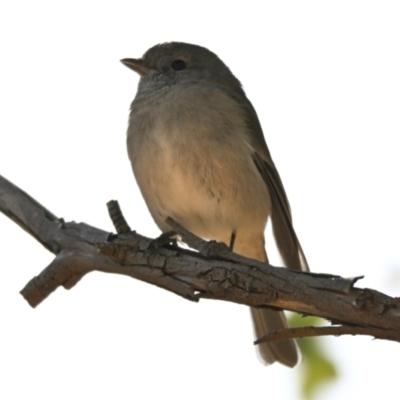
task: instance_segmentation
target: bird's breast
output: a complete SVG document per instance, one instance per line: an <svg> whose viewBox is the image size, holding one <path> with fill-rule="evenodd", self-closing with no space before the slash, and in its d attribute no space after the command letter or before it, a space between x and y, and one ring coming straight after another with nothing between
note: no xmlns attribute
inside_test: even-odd
<svg viewBox="0 0 400 400"><path fill-rule="evenodd" d="M251 225L263 230L270 211L270 200L268 191L254 164L252 157L252 150L247 140L246 132L247 128L239 106L231 99L219 91L210 92L196 88L165 91L156 95L136 98L133 103L128 134L128 150L135 177L151 213L156 222L163 231L168 230L164 220L171 216L188 229L201 236L214 239L236 230L238 226Z"/></svg>

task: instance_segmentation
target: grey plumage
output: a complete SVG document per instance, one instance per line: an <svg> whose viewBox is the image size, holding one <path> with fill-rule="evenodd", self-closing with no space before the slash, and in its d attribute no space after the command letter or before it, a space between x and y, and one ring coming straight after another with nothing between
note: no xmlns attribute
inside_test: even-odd
<svg viewBox="0 0 400 400"><path fill-rule="evenodd" d="M281 180L269 153L256 112L244 92L239 82L224 63L213 53L203 47L182 43L168 43L155 46L147 51L141 59L123 59L123 63L141 75L136 96L132 103L127 137L128 151L135 177L152 216L162 231L169 230L164 220L170 216L187 229L204 238L216 240L229 244L232 233L236 234L233 251L251 258L267 261L264 243L264 232L268 217L271 217L275 239L285 265L289 268L300 270L308 270L307 262L292 225L290 207ZM278 361L289 366L297 364L297 351L293 340L259 345L260 354L264 362L269 364ZM251 309L257 337L286 325L283 313L265 309Z"/></svg>

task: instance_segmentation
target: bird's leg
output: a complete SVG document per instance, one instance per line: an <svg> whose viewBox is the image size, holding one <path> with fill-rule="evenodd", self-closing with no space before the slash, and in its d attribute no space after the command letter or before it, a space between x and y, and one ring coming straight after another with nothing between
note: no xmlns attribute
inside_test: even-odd
<svg viewBox="0 0 400 400"><path fill-rule="evenodd" d="M229 246L229 250L233 252L234 245L236 237L236 231L234 231L231 233L231 237Z"/></svg>

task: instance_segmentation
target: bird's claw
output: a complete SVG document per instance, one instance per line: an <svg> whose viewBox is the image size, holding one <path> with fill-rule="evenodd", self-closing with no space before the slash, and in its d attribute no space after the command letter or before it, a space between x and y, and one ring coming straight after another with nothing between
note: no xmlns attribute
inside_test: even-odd
<svg viewBox="0 0 400 400"><path fill-rule="evenodd" d="M180 235L175 231L167 231L169 232L164 232L158 237L150 242L146 250L146 253L150 253L156 249L162 247L169 245L167 246L172 246L176 247L178 246L177 242L178 242L177 236Z"/></svg>

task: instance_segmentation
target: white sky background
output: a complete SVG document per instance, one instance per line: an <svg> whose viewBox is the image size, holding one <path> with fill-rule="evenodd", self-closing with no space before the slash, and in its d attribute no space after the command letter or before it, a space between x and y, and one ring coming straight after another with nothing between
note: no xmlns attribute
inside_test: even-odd
<svg viewBox="0 0 400 400"><path fill-rule="evenodd" d="M173 40L201 44L218 54L241 81L260 118L273 157L283 179L293 210L295 226L313 271L351 276L366 275L359 287L371 287L399 297L400 291L399 203L400 143L400 7L397 1L334 1L239 2L188 2L172 1L74 1L62 2L3 1L0 6L1 63L0 68L0 173L38 200L53 213L68 220L82 221L112 231L105 203L117 198L132 228L154 238L159 232L149 215L135 183L124 147L129 105L135 94L138 76L118 62L123 57L139 57L153 44ZM53 256L7 218L0 214L1 271L0 292L0 364L1 372L0 399L40 398L44 399L266 398L297 399L298 372L279 366L265 368L258 362L253 351L250 319L246 307L221 302L205 301L193 304L165 291L125 277L94 273L87 276L71 291L59 289L33 311L18 292L52 260ZM367 393L370 398L398 399L399 344L345 337L326 339L326 347L340 369L341 380L321 392L320 399L355 398Z"/></svg>

